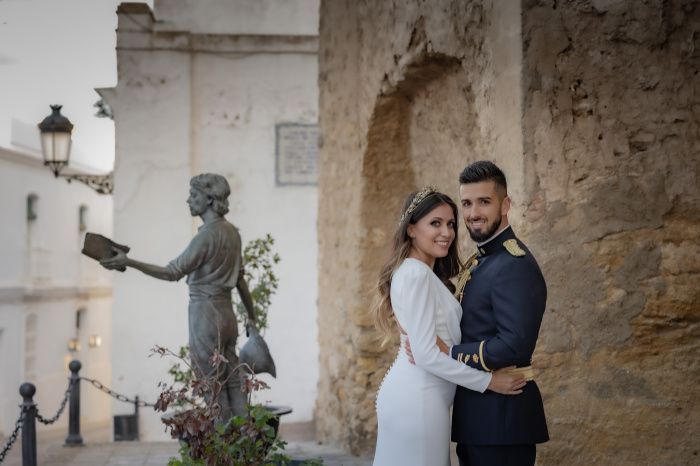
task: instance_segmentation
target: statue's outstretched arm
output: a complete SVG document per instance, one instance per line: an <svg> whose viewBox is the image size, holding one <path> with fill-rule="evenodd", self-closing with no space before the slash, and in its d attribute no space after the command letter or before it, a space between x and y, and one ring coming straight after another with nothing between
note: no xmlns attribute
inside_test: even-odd
<svg viewBox="0 0 700 466"><path fill-rule="evenodd" d="M100 264L106 268L111 270L118 269L122 269L125 267L129 267L134 268L148 275L162 280L175 281L179 280L181 277L168 268L152 264L141 262L127 257L126 253L119 249L113 248L116 253L116 255L108 259L101 260Z"/></svg>
<svg viewBox="0 0 700 466"><path fill-rule="evenodd" d="M243 269L241 268L238 279L236 287L240 296L244 306L248 314L250 324L256 324L257 320L254 313L252 298L249 291L247 284L243 275Z"/></svg>

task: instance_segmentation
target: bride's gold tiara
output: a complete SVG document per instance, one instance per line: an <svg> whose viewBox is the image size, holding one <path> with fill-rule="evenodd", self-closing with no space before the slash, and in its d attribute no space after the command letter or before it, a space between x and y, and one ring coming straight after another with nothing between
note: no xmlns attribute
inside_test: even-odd
<svg viewBox="0 0 700 466"><path fill-rule="evenodd" d="M399 224L403 224L406 219L410 218L413 213L423 200L425 200L428 196L437 192L437 188L433 186L426 186L417 193L412 200L409 206L406 210L401 217Z"/></svg>

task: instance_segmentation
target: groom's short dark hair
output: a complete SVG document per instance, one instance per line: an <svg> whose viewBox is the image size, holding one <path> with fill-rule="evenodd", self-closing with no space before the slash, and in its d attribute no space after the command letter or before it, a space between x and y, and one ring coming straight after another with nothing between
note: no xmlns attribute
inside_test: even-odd
<svg viewBox="0 0 700 466"><path fill-rule="evenodd" d="M497 187L503 189L503 197L507 196L507 183L506 178L502 170L491 161L477 161L465 167L459 176L459 180L460 184L467 184L488 181L493 181L496 183Z"/></svg>

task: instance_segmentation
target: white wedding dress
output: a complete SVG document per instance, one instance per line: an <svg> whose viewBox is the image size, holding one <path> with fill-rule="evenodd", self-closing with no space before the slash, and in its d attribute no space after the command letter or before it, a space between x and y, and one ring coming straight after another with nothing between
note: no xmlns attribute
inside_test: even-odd
<svg viewBox="0 0 700 466"><path fill-rule="evenodd" d="M460 321L463 309L448 289L424 262L408 257L393 274L390 295L394 313L399 323L408 335L415 364L410 364L403 348L406 336L401 335L402 344L395 360L382 382L377 397L376 406L378 425L378 435L373 466L449 466L450 422L449 410L452 404L457 384L482 393L491 381L490 374L469 367L440 352L436 345L437 335L449 346L461 343Z"/></svg>

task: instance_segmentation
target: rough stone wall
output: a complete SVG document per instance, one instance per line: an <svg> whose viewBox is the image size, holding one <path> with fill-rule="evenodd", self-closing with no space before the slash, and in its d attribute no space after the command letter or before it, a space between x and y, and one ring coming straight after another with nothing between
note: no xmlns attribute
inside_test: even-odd
<svg viewBox="0 0 700 466"><path fill-rule="evenodd" d="M537 256L547 278L550 295L535 359L553 441L540 447L539 464L694 464L699 455L692 439L699 435L697 402L700 280L699 150L697 78L700 32L698 2L650 1L631 6L625 2L499 2L435 1L365 2L329 0L321 2L319 81L322 146L319 215L319 329L321 352L317 422L320 440L339 443L354 452L372 451L376 432L375 393L396 348L381 349L367 311L373 284L388 247L402 200L410 190L431 183L456 197L458 170L481 157L493 159L506 170L514 203L510 221Z"/></svg>
<svg viewBox="0 0 700 466"><path fill-rule="evenodd" d="M700 111L700 1L655 1L637 2L554 1L524 2L523 15L524 156L531 174L522 230L537 251L547 277L550 295L536 360L543 369L541 379L552 437L540 456L542 464L699 464L700 409L698 403L700 328Z"/></svg>

